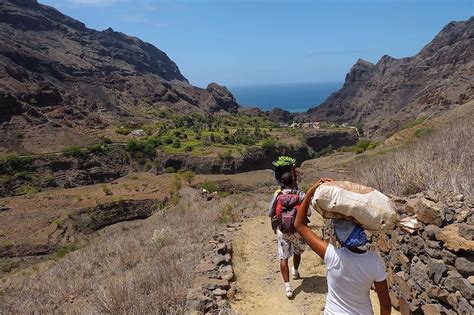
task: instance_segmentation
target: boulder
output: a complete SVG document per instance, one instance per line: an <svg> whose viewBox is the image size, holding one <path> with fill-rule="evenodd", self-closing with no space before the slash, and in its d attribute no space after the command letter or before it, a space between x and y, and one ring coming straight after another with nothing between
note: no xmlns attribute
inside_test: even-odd
<svg viewBox="0 0 474 315"><path fill-rule="evenodd" d="M440 228L438 226L430 224L425 227L423 232L422 233L423 238L427 239L434 240L435 238L436 233L439 232Z"/></svg>
<svg viewBox="0 0 474 315"><path fill-rule="evenodd" d="M474 285L474 276L470 276L469 275L468 280L471 284L472 285Z"/></svg>
<svg viewBox="0 0 474 315"><path fill-rule="evenodd" d="M467 276L471 276L474 275L474 261L473 257L474 255L470 256L467 257L470 259L463 258L465 257L460 257L455 260L455 266L460 274Z"/></svg>
<svg viewBox="0 0 474 315"><path fill-rule="evenodd" d="M426 265L420 260L416 261L413 261L410 268L410 275L413 280L421 287L419 288L428 289L431 285L431 283L429 279L428 274L429 269L427 265Z"/></svg>
<svg viewBox="0 0 474 315"><path fill-rule="evenodd" d="M214 264L219 265L225 264L229 262L231 258L229 254L222 255L218 254L212 257L211 256L211 260Z"/></svg>
<svg viewBox="0 0 474 315"><path fill-rule="evenodd" d="M468 227L466 223L454 223L456 224L451 224L443 228L438 232L436 234L436 238L444 243L444 247L448 249L453 251L458 252L462 250L467 252L474 253L474 242L472 239L471 231L472 227ZM468 239L464 237L470 237ZM462 234L461 232L466 232Z"/></svg>
<svg viewBox="0 0 474 315"><path fill-rule="evenodd" d="M407 234L404 238L405 243L401 246L403 252L408 255L418 255L425 252L425 243L422 237L418 235L412 236Z"/></svg>
<svg viewBox="0 0 474 315"><path fill-rule="evenodd" d="M462 222L466 221L467 218L472 215L472 210L468 208L462 208L462 209L456 212L454 216L456 222L462 223Z"/></svg>
<svg viewBox="0 0 474 315"><path fill-rule="evenodd" d="M212 294L215 296L225 296L227 293L227 291L223 289L218 288L214 290L213 289Z"/></svg>
<svg viewBox="0 0 474 315"><path fill-rule="evenodd" d="M443 260L431 259L430 258L428 265L429 272L428 270L429 277L437 284L441 282L439 281L445 276L447 272L447 268Z"/></svg>
<svg viewBox="0 0 474 315"><path fill-rule="evenodd" d="M399 265L408 266L409 261L408 257L404 255L401 251L397 250L392 250L390 254L390 263L395 266L395 265Z"/></svg>
<svg viewBox="0 0 474 315"><path fill-rule="evenodd" d="M444 283L445 286L448 290L453 292L458 291L460 292L462 296L469 300L473 299L474 295L474 288L472 284L466 279L456 275L451 275L446 278L446 279Z"/></svg>
<svg viewBox="0 0 474 315"><path fill-rule="evenodd" d="M428 290L427 291L429 297L433 299L435 299L445 304L448 304L448 300L449 292L446 290L442 288L433 286Z"/></svg>
<svg viewBox="0 0 474 315"><path fill-rule="evenodd" d="M216 289L217 288L221 288L227 290L230 286L229 281L224 279L216 279L204 277L199 277L195 279L194 283L194 287L201 287L211 291Z"/></svg>
<svg viewBox="0 0 474 315"><path fill-rule="evenodd" d="M400 296L404 297L409 300L411 300L415 296L411 286L407 283L407 275L404 271L400 271L395 274L393 278L394 283L397 285L399 292Z"/></svg>
<svg viewBox="0 0 474 315"><path fill-rule="evenodd" d="M226 265L221 268L219 273L221 278L226 280L231 281L234 277L233 269L231 265Z"/></svg>
<svg viewBox="0 0 474 315"><path fill-rule="evenodd" d="M186 306L187 314L199 314L199 312L202 312L202 315L206 310L206 305L213 300L211 299L198 290L194 289L190 289L188 290Z"/></svg>
<svg viewBox="0 0 474 315"><path fill-rule="evenodd" d="M456 255L447 250L443 249L442 251L441 249L440 255L442 259L445 263L450 265L454 265L455 261L455 260L457 257Z"/></svg>
<svg viewBox="0 0 474 315"><path fill-rule="evenodd" d="M464 315L470 315L474 313L474 311L473 307L465 298L461 298L458 302L458 306L457 310L459 314Z"/></svg>
<svg viewBox="0 0 474 315"><path fill-rule="evenodd" d="M462 202L463 200L464 202L464 196L463 194L459 194L455 196L454 195L454 200Z"/></svg>
<svg viewBox="0 0 474 315"><path fill-rule="evenodd" d="M201 261L197 267L196 267L195 271L199 273L205 273L213 271L218 269L218 266L215 264L211 262L207 261Z"/></svg>
<svg viewBox="0 0 474 315"><path fill-rule="evenodd" d="M419 220L424 223L427 224L441 225L444 219L445 214L443 206L428 199L424 198L419 198L414 205L414 212Z"/></svg>
<svg viewBox="0 0 474 315"><path fill-rule="evenodd" d="M441 314L443 307L439 304L426 304L421 307L424 315L441 315L442 313Z"/></svg>

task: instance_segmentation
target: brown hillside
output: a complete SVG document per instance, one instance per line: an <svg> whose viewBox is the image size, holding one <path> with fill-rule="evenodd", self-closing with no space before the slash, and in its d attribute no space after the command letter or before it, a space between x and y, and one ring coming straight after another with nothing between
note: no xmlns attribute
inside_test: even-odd
<svg viewBox="0 0 474 315"><path fill-rule="evenodd" d="M362 123L367 134L371 136L383 136L400 129L403 124L420 116L436 115L443 112L474 99L474 22L474 16L468 20L460 22L452 22L445 26L440 33L415 56L398 59L385 55L375 65L359 59L347 75L343 87L318 107L314 107L304 114L304 119L309 115L312 119L333 121L353 124Z"/></svg>
<svg viewBox="0 0 474 315"><path fill-rule="evenodd" d="M163 108L173 109L182 112L196 111L213 112L220 111L235 112L239 108L232 94L225 88L214 83L203 89L191 86L173 61L162 51L150 44L111 29L100 31L89 29L82 23L62 14L54 8L40 4L33 0L0 0L0 118L0 148L20 148L22 143L14 136L21 132L27 138L31 136L51 138L65 144L79 144L89 137L90 129L114 125L121 120L131 123L140 122Z"/></svg>

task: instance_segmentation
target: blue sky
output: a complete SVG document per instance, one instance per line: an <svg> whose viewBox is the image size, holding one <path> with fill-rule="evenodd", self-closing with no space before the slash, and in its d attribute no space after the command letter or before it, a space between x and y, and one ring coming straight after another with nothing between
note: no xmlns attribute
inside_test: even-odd
<svg viewBox="0 0 474 315"><path fill-rule="evenodd" d="M346 73L358 58L375 62L386 54L399 58L414 55L439 32L444 25L453 20L465 20L474 15L474 0L329 0L323 1L309 0L92 0L40 0L41 3L52 5L66 14L83 22L90 28L102 30L110 26L115 30L138 37L153 44L168 54L178 65L182 73L193 85L206 86L210 81L226 85L240 85L343 81Z"/></svg>

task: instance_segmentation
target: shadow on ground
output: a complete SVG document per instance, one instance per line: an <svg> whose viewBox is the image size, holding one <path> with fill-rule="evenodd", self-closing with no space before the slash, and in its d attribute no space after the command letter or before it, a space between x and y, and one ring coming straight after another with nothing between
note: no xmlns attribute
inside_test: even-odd
<svg viewBox="0 0 474 315"><path fill-rule="evenodd" d="M300 278L302 279L301 285L294 289L294 297L295 297L302 291L306 293L313 293L326 294L328 291L327 282L326 277L317 275L313 275L315 276L308 277L304 277Z"/></svg>

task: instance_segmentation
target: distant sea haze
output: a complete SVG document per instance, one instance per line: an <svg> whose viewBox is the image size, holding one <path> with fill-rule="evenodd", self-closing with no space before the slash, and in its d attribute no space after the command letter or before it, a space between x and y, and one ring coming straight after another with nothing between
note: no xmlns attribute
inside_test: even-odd
<svg viewBox="0 0 474 315"><path fill-rule="evenodd" d="M310 108L321 104L327 97L341 88L343 83L341 82L327 82L325 83L299 83L283 84L261 85L235 86L228 87L240 105L247 106L257 107L263 110L269 110L275 107L281 108L291 112L305 112Z"/></svg>

